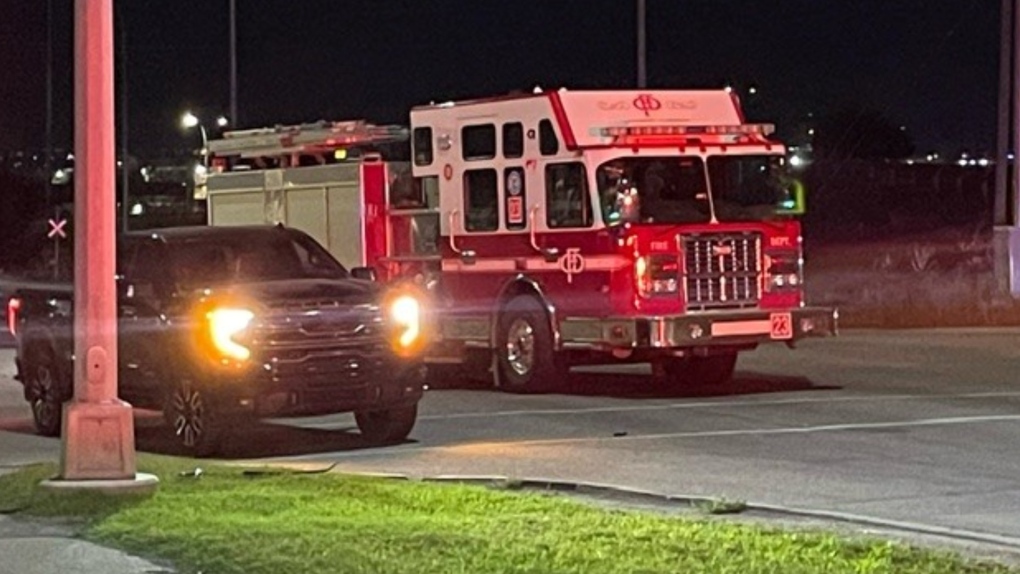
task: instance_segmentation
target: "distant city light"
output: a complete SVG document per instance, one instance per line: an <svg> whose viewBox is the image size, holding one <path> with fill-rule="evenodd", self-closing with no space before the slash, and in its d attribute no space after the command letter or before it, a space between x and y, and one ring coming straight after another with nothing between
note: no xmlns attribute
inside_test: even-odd
<svg viewBox="0 0 1020 574"><path fill-rule="evenodd" d="M990 164L990 160L986 158L982 158L977 161L979 166L986 167Z"/></svg>
<svg viewBox="0 0 1020 574"><path fill-rule="evenodd" d="M807 131L808 135L813 136L815 133L815 129L813 128L809 128Z"/></svg>
<svg viewBox="0 0 1020 574"><path fill-rule="evenodd" d="M804 160L799 156L795 155L790 158L789 162L792 167L800 167L804 165Z"/></svg>
<svg viewBox="0 0 1020 574"><path fill-rule="evenodd" d="M968 163L967 159L963 158L962 158L957 161L958 165L962 166L966 166Z"/></svg>
<svg viewBox="0 0 1020 574"><path fill-rule="evenodd" d="M757 88L753 86L751 86L748 91L749 91L749 94L753 95L757 93Z"/></svg>
<svg viewBox="0 0 1020 574"><path fill-rule="evenodd" d="M229 123L228 119L224 116L219 116L217 119L217 126L221 128L226 127Z"/></svg>
<svg viewBox="0 0 1020 574"><path fill-rule="evenodd" d="M144 205L140 203L137 203L132 206L130 211L130 215L135 216L141 216L144 212Z"/></svg>

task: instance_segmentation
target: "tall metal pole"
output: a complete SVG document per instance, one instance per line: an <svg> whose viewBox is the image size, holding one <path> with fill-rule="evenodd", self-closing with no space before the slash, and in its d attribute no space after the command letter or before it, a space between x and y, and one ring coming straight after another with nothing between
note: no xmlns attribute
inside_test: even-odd
<svg viewBox="0 0 1020 574"><path fill-rule="evenodd" d="M1010 196L1012 203L1012 210L1010 224L1020 229L1020 168L1020 123L1020 7L1017 0L1013 0L1012 13L1012 28L1010 36L1010 42L1012 51L1010 80L1011 86L1010 99L1012 103L1012 116L1008 124L1012 129L1011 147L1014 157L1011 170L1012 192ZM1006 161L1004 155L1002 160Z"/></svg>
<svg viewBox="0 0 1020 574"><path fill-rule="evenodd" d="M645 88L647 83L646 62L646 0L637 0L637 86L639 88Z"/></svg>
<svg viewBox="0 0 1020 574"><path fill-rule="evenodd" d="M46 203L47 209L53 210L54 220L59 219L59 209L53 201L52 175L53 171L53 48L53 0L47 0L46 5L46 106L45 131L45 155L44 162ZM54 240L54 249L53 278L58 280L60 271L59 258L60 240Z"/></svg>
<svg viewBox="0 0 1020 574"><path fill-rule="evenodd" d="M118 11L118 25L120 32L120 103L120 120L121 128L120 132L122 165L121 166L121 207L120 214L122 231L129 231L129 210L130 180L129 157L129 125L128 120L129 116L128 99L128 59L126 21L124 14L127 4L122 2Z"/></svg>
<svg viewBox="0 0 1020 574"><path fill-rule="evenodd" d="M237 44L236 21L236 0L229 0L229 37L230 45L229 49L230 63L230 115L229 120L233 126L240 126L240 120L238 116L237 101Z"/></svg>
<svg viewBox="0 0 1020 574"><path fill-rule="evenodd" d="M75 0L75 139L76 163L75 183L74 380L74 399L64 407L61 479L68 481L134 481L136 477L134 432L131 406L117 399L117 307L115 281L116 198L112 191L116 181L113 0Z"/></svg>

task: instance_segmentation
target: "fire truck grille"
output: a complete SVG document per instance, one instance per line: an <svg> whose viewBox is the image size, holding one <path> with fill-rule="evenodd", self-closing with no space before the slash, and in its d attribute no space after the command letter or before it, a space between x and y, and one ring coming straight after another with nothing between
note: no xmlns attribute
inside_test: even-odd
<svg viewBox="0 0 1020 574"><path fill-rule="evenodd" d="M381 316L377 308L301 305L276 310L261 320L254 335L254 346L263 363L269 366L275 380L310 388L364 383L384 370L388 355L388 347Z"/></svg>
<svg viewBox="0 0 1020 574"><path fill-rule="evenodd" d="M685 288L688 309L692 311L716 309L753 307L757 305L760 297L761 254L761 235L757 233L731 233L727 234L695 235L684 237L685 277Z"/></svg>

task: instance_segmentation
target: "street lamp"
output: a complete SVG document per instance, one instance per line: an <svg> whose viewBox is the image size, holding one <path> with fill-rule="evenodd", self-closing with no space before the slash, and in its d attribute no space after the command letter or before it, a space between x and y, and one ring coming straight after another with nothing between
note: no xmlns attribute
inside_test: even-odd
<svg viewBox="0 0 1020 574"><path fill-rule="evenodd" d="M190 129L198 127L201 135L201 151L204 167L208 168L208 136L206 128L199 118L193 113L188 111L183 114L181 120L181 124L184 129ZM229 124L229 120L224 116L220 115L216 121L216 125L220 128L224 128Z"/></svg>

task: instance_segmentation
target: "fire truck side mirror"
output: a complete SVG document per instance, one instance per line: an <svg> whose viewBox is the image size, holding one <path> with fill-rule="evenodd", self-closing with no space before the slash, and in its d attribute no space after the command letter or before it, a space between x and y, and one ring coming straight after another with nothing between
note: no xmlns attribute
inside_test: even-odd
<svg viewBox="0 0 1020 574"><path fill-rule="evenodd" d="M544 258L547 263L552 263L556 262L559 258L560 254L558 249L554 247L550 248L545 248L541 250Z"/></svg>
<svg viewBox="0 0 1020 574"><path fill-rule="evenodd" d="M375 269L371 267L355 267L351 269L351 276L358 279L375 282L377 277Z"/></svg>

